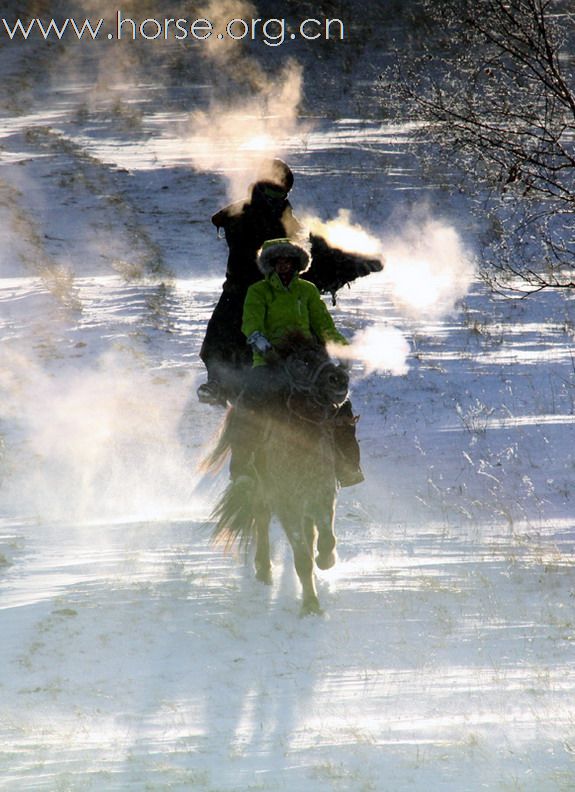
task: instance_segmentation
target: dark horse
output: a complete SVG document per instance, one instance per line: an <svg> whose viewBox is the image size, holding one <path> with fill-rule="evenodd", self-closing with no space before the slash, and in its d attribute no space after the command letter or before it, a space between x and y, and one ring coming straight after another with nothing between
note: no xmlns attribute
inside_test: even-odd
<svg viewBox="0 0 575 792"><path fill-rule="evenodd" d="M321 343L293 336L277 350L278 359L273 365L277 384L272 401L258 407L237 405L229 408L217 446L205 462L210 469L222 463L227 452L248 435L253 446L252 466L253 476L242 476L228 486L213 510L212 519L216 520L213 538L229 547L236 542L247 551L252 541L256 541L255 562L256 578L271 585L269 527L272 515L278 518L292 547L296 571L303 589L302 614L321 613L314 577L314 555L317 568L328 569L336 562L334 523L337 483L335 471L336 453L334 434L339 408L347 399L349 378L344 368L333 363Z"/></svg>

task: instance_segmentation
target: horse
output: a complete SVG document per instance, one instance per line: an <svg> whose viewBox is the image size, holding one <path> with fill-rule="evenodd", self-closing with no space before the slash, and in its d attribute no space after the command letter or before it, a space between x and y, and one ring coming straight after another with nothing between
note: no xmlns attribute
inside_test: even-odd
<svg viewBox="0 0 575 792"><path fill-rule="evenodd" d="M211 519L216 522L211 538L228 549L236 543L247 552L255 540L255 578L266 584L272 584L269 529L273 515L278 519L292 548L296 572L302 587L301 615L322 613L315 583L314 564L324 571L336 563L335 509L338 489L334 435L341 406L348 397L349 378L346 368L331 361L323 345L314 340L293 336L276 349L277 358L269 373L276 383L273 399L254 407L248 398L244 405L241 400L228 408L218 443L206 461L205 467L213 469L222 464L228 452L238 447L248 435L253 449L250 472L254 475L242 475L228 485L212 512Z"/></svg>

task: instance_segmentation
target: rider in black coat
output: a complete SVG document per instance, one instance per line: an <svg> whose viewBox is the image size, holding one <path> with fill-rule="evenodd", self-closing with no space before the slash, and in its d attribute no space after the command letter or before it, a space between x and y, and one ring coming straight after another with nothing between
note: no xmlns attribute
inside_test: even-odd
<svg viewBox="0 0 575 792"><path fill-rule="evenodd" d="M297 236L302 227L294 216L287 196L293 184L293 173L283 160L275 159L265 163L256 182L252 185L248 199L230 205L217 212L211 219L218 230L223 229L229 250L225 280L221 296L208 323L200 355L207 369L208 381L199 387L198 394L201 401L212 403L225 403L226 392L234 389L241 368L251 365L251 352L241 331L242 314L245 297L249 286L262 277L257 265L257 255L265 240Z"/></svg>

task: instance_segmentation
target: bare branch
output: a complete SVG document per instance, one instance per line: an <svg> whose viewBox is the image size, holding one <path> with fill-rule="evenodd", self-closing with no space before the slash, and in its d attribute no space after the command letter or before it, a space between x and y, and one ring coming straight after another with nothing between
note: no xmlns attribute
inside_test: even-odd
<svg viewBox="0 0 575 792"><path fill-rule="evenodd" d="M531 292L545 288L574 289L573 277L564 273L575 268L575 75L565 68L569 47L575 40L575 18L564 11L564 0L420 0L428 15L427 37L418 56L402 60L395 84L390 85L399 112L423 121L423 138L440 145L446 157L457 162L464 172L473 173L474 182L497 187L499 198L490 193L488 212L500 216L506 239L488 260L507 254L506 271L510 277L523 277Z"/></svg>

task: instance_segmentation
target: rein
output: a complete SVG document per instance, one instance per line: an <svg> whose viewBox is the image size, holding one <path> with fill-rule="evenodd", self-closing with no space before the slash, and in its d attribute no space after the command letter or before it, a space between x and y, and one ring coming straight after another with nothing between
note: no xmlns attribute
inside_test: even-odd
<svg viewBox="0 0 575 792"><path fill-rule="evenodd" d="M324 425L332 418L334 418L337 413L339 406L333 403L328 405L322 404L319 400L314 399L315 403L319 405L323 410L323 414L316 419L304 414L292 405L292 399L295 394L291 392L287 399L286 404L289 412L297 418L298 420L312 424L317 426Z"/></svg>
<svg viewBox="0 0 575 792"><path fill-rule="evenodd" d="M299 391L306 392L311 391L314 386L315 386L320 375L324 369L332 364L330 360L325 360L315 368L314 373L309 378L309 384L302 383L299 387ZM286 365L286 372L290 381L290 386L295 388L295 384L293 376L292 377Z"/></svg>

